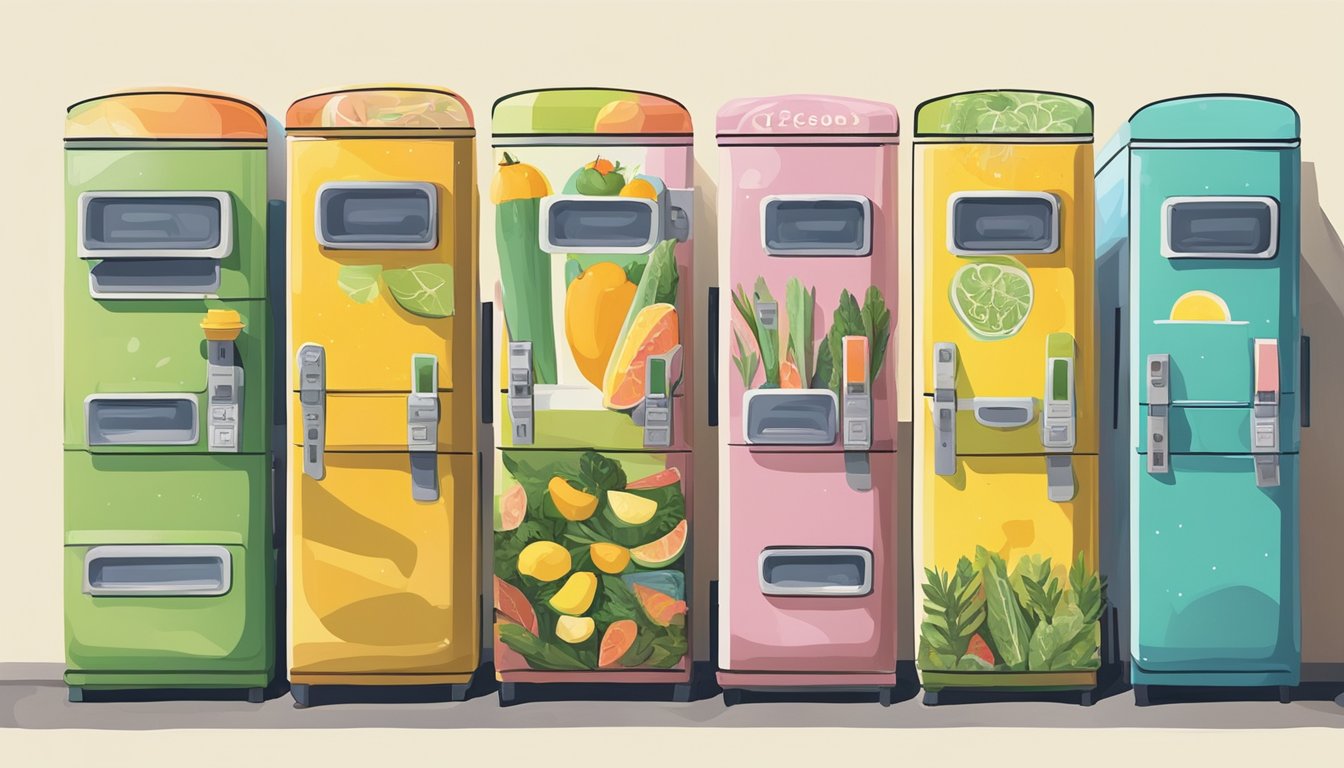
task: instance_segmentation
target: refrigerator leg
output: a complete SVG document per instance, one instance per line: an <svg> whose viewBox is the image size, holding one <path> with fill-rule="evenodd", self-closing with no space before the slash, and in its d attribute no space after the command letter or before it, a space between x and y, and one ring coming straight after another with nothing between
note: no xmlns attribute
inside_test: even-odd
<svg viewBox="0 0 1344 768"><path fill-rule="evenodd" d="M723 690L723 699L725 707L732 707L742 703L742 690L737 688L727 688Z"/></svg>
<svg viewBox="0 0 1344 768"><path fill-rule="evenodd" d="M292 684L290 692L297 708L307 708L310 704L310 686L307 684Z"/></svg>
<svg viewBox="0 0 1344 768"><path fill-rule="evenodd" d="M249 703L258 704L263 703L265 699L265 689L260 687L255 687L247 689L247 700Z"/></svg>
<svg viewBox="0 0 1344 768"><path fill-rule="evenodd" d="M939 702L939 693L936 691L929 691L925 690L922 701L925 706L938 706Z"/></svg>
<svg viewBox="0 0 1344 768"><path fill-rule="evenodd" d="M469 687L469 684L455 684L451 686L450 693L450 700L453 702L461 702L466 701Z"/></svg>
<svg viewBox="0 0 1344 768"><path fill-rule="evenodd" d="M1089 689L1081 692L1079 696L1079 705L1085 707L1090 707L1094 705L1096 701L1096 693L1095 689Z"/></svg>
<svg viewBox="0 0 1344 768"><path fill-rule="evenodd" d="M500 681L498 695L500 706L510 706L518 703L517 683L501 682Z"/></svg>
<svg viewBox="0 0 1344 768"><path fill-rule="evenodd" d="M890 707L893 703L896 687L881 687L878 692L878 700L880 705L884 707Z"/></svg>
<svg viewBox="0 0 1344 768"><path fill-rule="evenodd" d="M1283 704L1291 703L1292 699L1292 686L1279 686L1278 690L1280 703L1285 703Z"/></svg>
<svg viewBox="0 0 1344 768"><path fill-rule="evenodd" d="M692 701L692 684L687 683L673 685L672 697L672 701L678 703L686 703Z"/></svg>
<svg viewBox="0 0 1344 768"><path fill-rule="evenodd" d="M84 691L82 687L74 686L70 686L68 689L68 701L72 703L79 703L84 701Z"/></svg>
<svg viewBox="0 0 1344 768"><path fill-rule="evenodd" d="M1136 706L1145 707L1151 704L1148 685L1136 684L1133 688Z"/></svg>

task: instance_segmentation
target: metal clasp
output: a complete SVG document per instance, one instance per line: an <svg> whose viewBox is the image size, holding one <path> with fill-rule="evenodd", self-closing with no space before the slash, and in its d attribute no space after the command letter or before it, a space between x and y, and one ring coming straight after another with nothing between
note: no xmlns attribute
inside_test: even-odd
<svg viewBox="0 0 1344 768"><path fill-rule="evenodd" d="M956 344L943 342L934 344L934 395L932 404L934 428L934 471L936 475L948 476L956 474L956 414L958 405L956 391L957 353Z"/></svg>
<svg viewBox="0 0 1344 768"><path fill-rule="evenodd" d="M1170 470L1170 462L1168 425L1170 401L1170 356L1166 354L1153 354L1147 360L1148 440L1148 452L1147 471L1152 474L1167 474Z"/></svg>
<svg viewBox="0 0 1344 768"><path fill-rule="evenodd" d="M674 388L681 375L681 346L677 345L667 353L660 355L651 355L646 359L645 396L641 406L643 429L643 446L650 448L665 448L671 446L673 439L673 398Z"/></svg>
<svg viewBox="0 0 1344 768"><path fill-rule="evenodd" d="M533 445L535 432L534 417L534 385L532 359L532 341L510 341L508 347L508 389L507 398L510 415L512 443L516 445Z"/></svg>
<svg viewBox="0 0 1344 768"><path fill-rule="evenodd" d="M317 480L323 480L325 473L324 461L325 441L325 351L322 346L310 343L302 346L297 353L297 361L299 369L299 385L304 473Z"/></svg>
<svg viewBox="0 0 1344 768"><path fill-rule="evenodd" d="M439 497L437 455L437 437L440 414L438 391L438 377L437 358L433 355L417 354L412 356L411 374L412 380L411 391L407 399L407 442L410 459L413 498L418 501L436 501Z"/></svg>

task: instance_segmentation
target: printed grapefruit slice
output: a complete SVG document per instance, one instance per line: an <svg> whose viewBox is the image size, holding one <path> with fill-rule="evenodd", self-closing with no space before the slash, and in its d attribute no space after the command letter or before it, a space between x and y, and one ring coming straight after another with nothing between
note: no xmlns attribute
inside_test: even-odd
<svg viewBox="0 0 1344 768"><path fill-rule="evenodd" d="M611 410L628 411L639 405L644 399L647 357L664 354L679 345L679 325L677 312L673 304L659 303L643 308L636 316L625 338L617 350L612 367L604 382L604 406Z"/></svg>
<svg viewBox="0 0 1344 768"><path fill-rule="evenodd" d="M494 597L496 609L507 619L525 628L534 636L538 634L538 621L535 611L528 600L518 588L495 576L494 581Z"/></svg>
<svg viewBox="0 0 1344 768"><path fill-rule="evenodd" d="M626 484L626 490L648 490L660 488L679 483L681 479L681 473L675 466Z"/></svg>
<svg viewBox="0 0 1344 768"><path fill-rule="evenodd" d="M635 563L646 568L663 568L681 556L687 539L688 525L687 520L682 520L669 532L660 538L650 543L631 549L631 556Z"/></svg>
<svg viewBox="0 0 1344 768"><path fill-rule="evenodd" d="M599 668L609 668L617 665L619 661L630 649L634 644L638 631L636 622L629 619L623 619L614 622L607 627L601 639L598 664Z"/></svg>
<svg viewBox="0 0 1344 768"><path fill-rule="evenodd" d="M495 531L511 531L517 529L526 518L527 498L525 489L519 483L503 493L500 499L498 507L498 518L496 522Z"/></svg>
<svg viewBox="0 0 1344 768"><path fill-rule="evenodd" d="M686 613L687 605L684 600L677 600L662 592L637 583L633 587L637 598L650 620L659 626L665 627L670 625L675 618Z"/></svg>

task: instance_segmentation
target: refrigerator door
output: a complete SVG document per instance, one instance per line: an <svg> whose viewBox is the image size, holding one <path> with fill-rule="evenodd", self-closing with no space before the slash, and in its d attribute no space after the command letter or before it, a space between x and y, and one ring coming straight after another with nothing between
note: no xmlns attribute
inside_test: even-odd
<svg viewBox="0 0 1344 768"><path fill-rule="evenodd" d="M407 369L413 354L433 355L439 360L438 387L468 403L474 403L475 311L475 241L471 224L473 183L470 139L369 138L356 140L358 155L344 141L291 139L290 283L294 348L310 342L325 349L327 392L410 392Z"/></svg>
<svg viewBox="0 0 1344 768"><path fill-rule="evenodd" d="M1281 483L1275 487L1257 487L1253 458L1249 455L1174 455L1167 475L1139 474L1132 526L1135 577L1133 659L1146 672L1275 672L1296 670L1300 644L1297 616L1297 527L1296 520L1298 460L1294 454L1280 457Z"/></svg>
<svg viewBox="0 0 1344 768"><path fill-rule="evenodd" d="M895 604L888 589L893 580L894 518L888 513L895 503L896 454L870 452L872 491L855 491L846 479L845 453L764 452L740 446L731 446L731 513L723 534L731 551L720 599L725 618L721 651L723 668L730 671L843 672L894 672L896 659Z"/></svg>
<svg viewBox="0 0 1344 768"><path fill-rule="evenodd" d="M292 529L293 602L291 623L292 673L296 675L470 673L477 664L479 602L476 593L476 462L473 454L438 454L438 499L418 502L413 496L408 452L328 452L325 456L325 477L319 481L303 473L300 448L291 455L295 514Z"/></svg>
<svg viewBox="0 0 1344 768"><path fill-rule="evenodd" d="M964 590L976 578L984 585L985 621L968 637L949 637L927 621L920 626L917 663L923 672L1089 672L1099 667L1100 630L1096 615L1086 614L1099 603L1097 515L1098 458L1094 455L1041 455L1033 456L960 456L954 476L936 476L928 466L925 475L926 503L931 511L923 526L925 565L917 579L923 589L925 618L943 609L946 599L971 600L969 615L975 615L976 589ZM1038 606L1050 602L1062 632L1039 621ZM1072 497L1057 501L1060 477L1061 472L1073 485ZM1036 596L1023 581L1032 579L1043 591ZM1060 458L1067 461L1061 468L1053 465Z"/></svg>

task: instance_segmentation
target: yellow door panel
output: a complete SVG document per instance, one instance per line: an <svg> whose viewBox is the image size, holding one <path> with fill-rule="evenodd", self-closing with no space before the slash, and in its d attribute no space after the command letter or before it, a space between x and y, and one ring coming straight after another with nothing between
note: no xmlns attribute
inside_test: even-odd
<svg viewBox="0 0 1344 768"><path fill-rule="evenodd" d="M925 523L923 533L925 566L951 571L962 556L974 559L977 546L1003 556L1010 571L1021 557L1035 555L1052 559L1055 566L1069 566L1082 551L1091 570L1097 568L1097 484L1098 460L1096 456L1073 456L1073 471L1077 492L1073 500L1059 504L1047 498L1046 458L1040 455L959 457L957 474L950 476L935 476L930 465L925 471L924 488Z"/></svg>
<svg viewBox="0 0 1344 768"><path fill-rule="evenodd" d="M916 192L920 199L920 248L923 306L923 393L933 392L932 355L935 343L955 343L958 354L957 394L960 401L978 397L1035 398L1038 406L1046 391L1047 336L1066 332L1074 339L1077 452L1097 451L1097 369L1093 299L1092 144L965 144L920 145ZM1059 246L1053 253L1006 256L957 256L948 249L948 201L954 193L978 191L1050 192L1059 202ZM1002 263L1025 271L1031 286L1031 307L1016 334L987 340L962 319L954 305L953 290L963 267L983 263ZM1026 435L1039 425L1007 435L979 424L968 414L962 414L958 427L959 451L977 451L981 440L995 452L1041 450L1039 439L1032 448Z"/></svg>
<svg viewBox="0 0 1344 768"><path fill-rule="evenodd" d="M471 672L478 663L479 631L476 458L473 454L438 454L440 499L432 503L412 500L408 453L325 453L325 477L321 482L303 474L300 449L293 449L294 510L292 536L292 671L297 674L414 674Z"/></svg>
<svg viewBox="0 0 1344 768"><path fill-rule="evenodd" d="M326 425L325 446L328 451L403 451L407 445L407 395L374 393L330 394L326 398ZM439 392L440 418L438 426L438 445L440 451L470 452L474 449L476 429L475 405L473 399L451 392ZM291 395L290 415L294 437L302 436L302 410L298 394Z"/></svg>
<svg viewBox="0 0 1344 768"><path fill-rule="evenodd" d="M472 156L474 143L470 138L320 139L290 139L290 225L289 229L292 350L311 342L325 347L328 391L409 391L412 355L429 354L439 358L439 386L472 400L476 381L472 373L476 347L477 246L474 233L475 183ZM332 249L321 246L317 238L317 193L324 183L373 181L426 182L436 189L437 244L426 250L372 250ZM443 280L444 267L451 267L451 290Z"/></svg>

